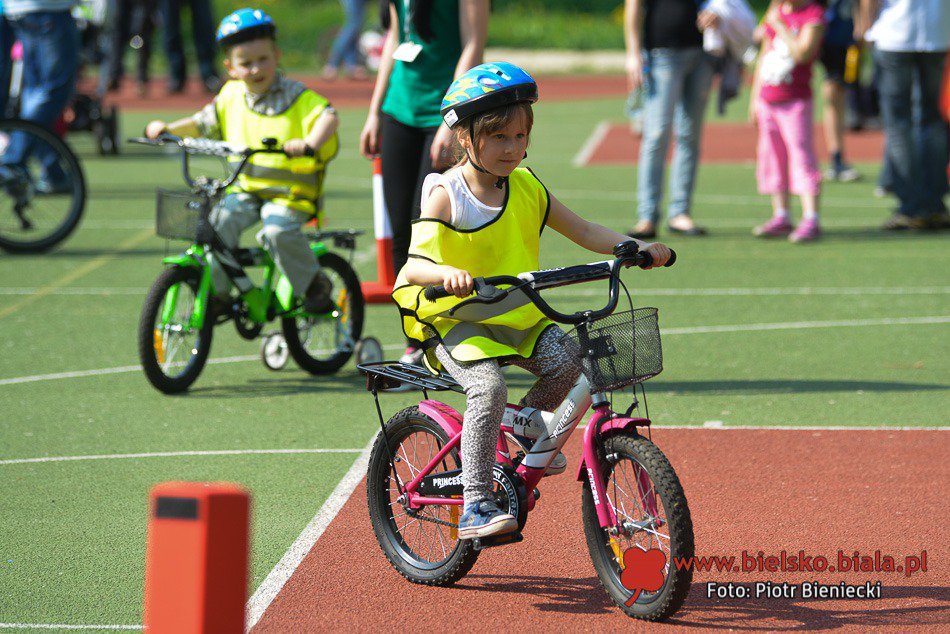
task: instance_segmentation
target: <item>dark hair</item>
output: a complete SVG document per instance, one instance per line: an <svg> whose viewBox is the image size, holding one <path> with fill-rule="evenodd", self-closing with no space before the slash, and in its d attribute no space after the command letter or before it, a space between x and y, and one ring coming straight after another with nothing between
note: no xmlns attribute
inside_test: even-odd
<svg viewBox="0 0 950 634"><path fill-rule="evenodd" d="M259 39L269 39L276 44L276 28L271 24L265 24L244 29L233 34L223 39L219 43L223 52L226 56L230 54L231 49L235 46Z"/></svg>
<svg viewBox="0 0 950 634"><path fill-rule="evenodd" d="M414 30L424 42L428 42L433 38L434 34L431 29L430 21L434 0L413 0L410 7L410 12L407 18L412 25ZM391 26L390 21L390 13L389 8L390 4L394 5L401 0L380 0L379 4L380 16L380 20L384 30L388 30Z"/></svg>

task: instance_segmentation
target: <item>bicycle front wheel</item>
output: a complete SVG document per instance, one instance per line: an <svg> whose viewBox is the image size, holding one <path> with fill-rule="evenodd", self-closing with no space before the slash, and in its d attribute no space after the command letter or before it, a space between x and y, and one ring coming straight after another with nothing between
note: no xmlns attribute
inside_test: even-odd
<svg viewBox="0 0 950 634"><path fill-rule="evenodd" d="M319 257L321 268L331 282L332 287L331 296L337 308L324 315L304 315L282 318L282 328L289 352L301 368L314 375L328 374L337 371L349 360L362 333L365 305L358 277L345 259L333 253L325 253Z"/></svg>
<svg viewBox="0 0 950 634"><path fill-rule="evenodd" d="M418 510L411 510L401 502L399 490L412 480L436 455L449 440L444 430L433 420L419 411L416 406L401 411L386 423L386 438L378 435L370 455L367 477L367 498L371 523L378 542L388 560L399 573L411 582L428 585L447 586L461 578L472 568L479 554L473 547L471 540L458 540L452 528L457 525L461 506L428 505ZM431 474L462 468L458 451L452 451Z"/></svg>
<svg viewBox="0 0 950 634"><path fill-rule="evenodd" d="M694 553L694 539L691 519L684 491L675 472L666 457L650 440L636 434L621 434L606 438L602 447L607 498L618 521L614 531L602 528L599 523L590 483L585 481L582 500L582 515L586 539L594 567L603 586L611 598L628 616L653 621L668 618L681 607L687 596L692 580L692 568L680 570L673 561L691 558ZM634 593L623 584L625 555L631 549L647 552L658 549L664 555L665 563L662 568L662 585L652 591L644 590L628 605Z"/></svg>
<svg viewBox="0 0 950 634"><path fill-rule="evenodd" d="M141 315L138 332L138 343L140 360L147 378L156 389L167 394L178 393L188 389L197 378L205 365L210 349L214 322L213 315L205 314L203 325L197 329L192 323L201 271L190 267L172 267L167 269L156 279L148 293Z"/></svg>
<svg viewBox="0 0 950 634"><path fill-rule="evenodd" d="M48 250L66 238L77 226L83 214L86 195L84 176L77 158L64 141L48 130L32 122L21 120L0 120L0 249L15 253L36 253Z"/></svg>

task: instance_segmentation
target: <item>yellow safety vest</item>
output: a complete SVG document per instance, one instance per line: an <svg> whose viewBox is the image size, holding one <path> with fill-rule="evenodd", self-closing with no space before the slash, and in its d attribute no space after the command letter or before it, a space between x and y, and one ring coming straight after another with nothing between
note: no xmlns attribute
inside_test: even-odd
<svg viewBox="0 0 950 634"><path fill-rule="evenodd" d="M405 336L422 342L429 365L438 370L441 366L433 353L436 343L443 343L453 358L460 362L517 355L527 358L532 354L538 337L551 322L521 293L513 293L499 303L487 304L453 296L430 302L423 297L424 287L407 283L404 270L398 275L392 297L399 307ZM529 169L519 167L510 175L506 200L499 215L488 224L473 230L460 230L442 221L422 218L413 222L409 258L420 258L466 270L474 277L517 274L539 269L539 242L550 205L549 193Z"/></svg>
<svg viewBox="0 0 950 634"><path fill-rule="evenodd" d="M319 211L326 165L338 152L338 138L336 133L318 149L315 157L287 157L281 154L258 154L253 156L236 183L235 190L249 192L306 213L315 214ZM229 81L223 86L216 99L216 109L223 139L228 142L255 148L262 147L261 139L269 137L276 138L279 143L295 138L304 139L311 129L329 103L325 98L310 90L304 90L285 112L270 116L256 113L248 107L245 100L246 85L239 81Z"/></svg>

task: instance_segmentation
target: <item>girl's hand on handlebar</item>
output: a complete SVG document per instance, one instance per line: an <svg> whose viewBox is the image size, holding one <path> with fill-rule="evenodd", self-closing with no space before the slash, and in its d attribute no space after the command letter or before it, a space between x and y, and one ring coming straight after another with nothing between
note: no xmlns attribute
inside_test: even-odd
<svg viewBox="0 0 950 634"><path fill-rule="evenodd" d="M153 120L146 125L145 130L145 136L150 139L157 139L162 133L167 132L167 126L166 122L159 120Z"/></svg>
<svg viewBox="0 0 950 634"><path fill-rule="evenodd" d="M282 149L287 156L292 157L304 156L307 152L309 147L304 139L291 139L284 142Z"/></svg>
<svg viewBox="0 0 950 634"><path fill-rule="evenodd" d="M453 267L444 267L442 284L446 291L458 297L463 298L471 295L474 287L474 282L472 277L468 271L457 269Z"/></svg>
<svg viewBox="0 0 950 634"><path fill-rule="evenodd" d="M656 242L654 243L646 243L641 247L641 251L647 251L652 257L652 265L643 268L647 269L660 267L664 266L671 257L671 252L669 248L662 243Z"/></svg>

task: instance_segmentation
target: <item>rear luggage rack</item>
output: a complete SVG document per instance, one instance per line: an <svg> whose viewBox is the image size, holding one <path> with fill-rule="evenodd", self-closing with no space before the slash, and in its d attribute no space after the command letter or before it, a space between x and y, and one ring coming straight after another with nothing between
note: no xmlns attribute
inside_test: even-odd
<svg viewBox="0 0 950 634"><path fill-rule="evenodd" d="M464 393L463 389L449 374L433 375L426 368L416 365L392 361L383 361L374 363L361 364L356 367L367 376L367 391L373 392L404 391L410 386L423 390L443 391L450 390L460 393Z"/></svg>

